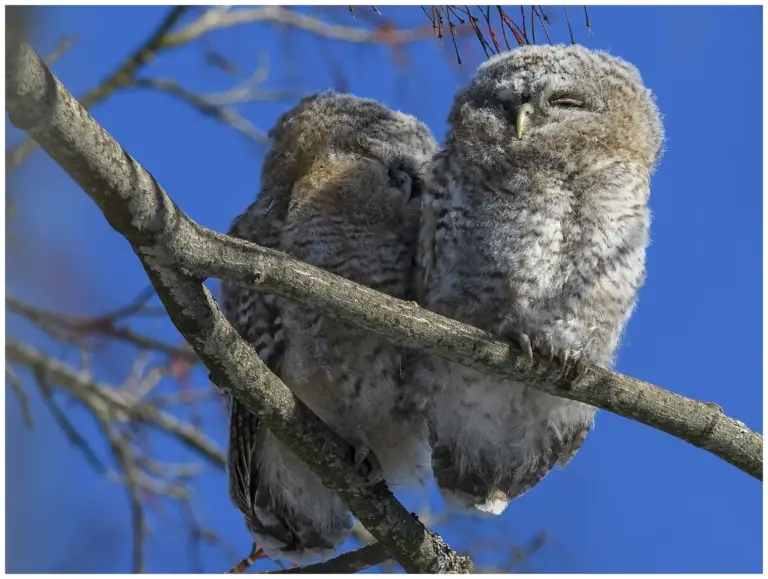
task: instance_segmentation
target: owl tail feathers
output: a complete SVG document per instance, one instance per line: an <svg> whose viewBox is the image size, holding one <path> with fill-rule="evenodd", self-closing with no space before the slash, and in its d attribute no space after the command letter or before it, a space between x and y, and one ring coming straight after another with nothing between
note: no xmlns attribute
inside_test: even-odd
<svg viewBox="0 0 768 579"><path fill-rule="evenodd" d="M461 468L462 461L460 455L445 446L433 448L432 465L437 485L446 503L448 510L458 514L466 514L486 517L500 515L506 508L511 499L507 493L500 489L498 484L494 483L493 479L480 469Z"/></svg>
<svg viewBox="0 0 768 579"><path fill-rule="evenodd" d="M482 517L491 517L500 515L506 508L510 501L509 497L501 491L496 489L487 496L470 494L457 489L451 489L440 486L440 491L442 496L445 501L448 511L458 514L464 514Z"/></svg>
<svg viewBox="0 0 768 579"><path fill-rule="evenodd" d="M442 495L449 509L482 516L500 515L511 501L523 495L543 480L557 464L561 469L566 466L581 447L590 429L590 425L576 430L561 438L554 436L545 440L538 449L535 458L516 462L502 470L503 474L499 476L500 471L492 465L480 463L473 469L465 464L461 455L444 447L438 447L433 450L433 471Z"/></svg>
<svg viewBox="0 0 768 579"><path fill-rule="evenodd" d="M299 565L324 561L332 557L350 535L352 526L352 518L348 516L332 521L324 521L322 525L299 514L292 514L289 519L277 515L275 510L266 511L256 507L252 516L247 518L246 522L256 544L260 546L271 560L280 560Z"/></svg>

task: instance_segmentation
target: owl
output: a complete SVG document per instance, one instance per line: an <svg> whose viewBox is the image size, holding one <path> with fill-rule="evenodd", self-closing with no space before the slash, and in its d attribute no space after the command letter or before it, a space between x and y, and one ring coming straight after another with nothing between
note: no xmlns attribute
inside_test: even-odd
<svg viewBox="0 0 768 579"><path fill-rule="evenodd" d="M479 67L469 86L457 92L448 119L449 129L445 144L430 165L419 236L417 283L418 300L424 308L484 329L510 341L530 357L537 352L535 372L552 379L575 365L583 372L588 362L609 368L645 276L645 254L649 239L649 181L663 150L663 129L658 108L635 66L606 53L575 46L527 46L494 57ZM580 448L593 423L595 407L555 397L510 380L491 376L426 354L418 358L414 376L428 408L434 476L448 505L468 513L499 515L511 500L537 484L556 465L565 466Z"/></svg>
<svg viewBox="0 0 768 579"><path fill-rule="evenodd" d="M429 129L413 117L390 109L375 101L330 91L306 98L280 118L269 134L273 145L263 164L260 196L233 223L229 234L285 253L353 281L401 299L414 299L413 276L420 210L427 165L438 147ZM223 309L229 321L254 348L271 370L322 420L352 444L354 455L349 458L367 477L382 474L390 485L418 484L430 476L430 452L425 416L395 410L406 383L401 375L406 352L371 333L314 312L296 303L235 283L222 284ZM230 400L228 474L230 498L242 513L254 539L270 557L300 563L326 558L335 552L351 531L351 514L335 493L324 487L320 479L241 404Z"/></svg>

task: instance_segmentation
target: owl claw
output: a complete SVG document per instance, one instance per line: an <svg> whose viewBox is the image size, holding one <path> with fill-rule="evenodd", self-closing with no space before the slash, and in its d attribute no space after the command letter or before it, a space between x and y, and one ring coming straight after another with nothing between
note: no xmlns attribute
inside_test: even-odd
<svg viewBox="0 0 768 579"><path fill-rule="evenodd" d="M367 439L362 430L358 428L356 434L350 438L351 448L350 459L356 472L363 480L363 486L371 486L383 480L383 470L377 457L368 444Z"/></svg>
<svg viewBox="0 0 768 579"><path fill-rule="evenodd" d="M569 372L573 373L573 381L578 382L584 377L590 365L589 361L584 358L583 354L579 351L564 349L553 349L551 345L546 344L540 348L540 353L549 361L546 365L541 377L547 377L558 382L564 379ZM554 351L554 367L551 363L553 360L552 353Z"/></svg>
<svg viewBox="0 0 768 579"><path fill-rule="evenodd" d="M534 367L534 371L542 378L560 381L564 378L569 369L574 368L574 382L579 381L584 377L590 365L589 361L584 358L581 352L567 349L555 348L548 340L532 341L529 335L522 332L513 327L510 320L504 319L501 324L499 333L503 338L515 343L520 349L523 355ZM537 355L534 362L534 350Z"/></svg>
<svg viewBox="0 0 768 579"><path fill-rule="evenodd" d="M587 370L588 370L590 365L588 361L581 355L576 362L576 375L573 382L578 382L582 380L586 374Z"/></svg>
<svg viewBox="0 0 768 579"><path fill-rule="evenodd" d="M505 319L501 324L500 333L501 337L507 340L514 342L519 348L530 363L533 363L533 352L532 343L528 335L511 326L511 322Z"/></svg>
<svg viewBox="0 0 768 579"><path fill-rule="evenodd" d="M562 378L565 374L566 369L569 362L572 358L571 353L566 350L562 350L557 353L557 363L556 374L558 378Z"/></svg>
<svg viewBox="0 0 768 579"><path fill-rule="evenodd" d="M545 373L551 370L553 361L557 360L559 363L560 359L560 353L555 351L555 349L547 342L545 342L542 348L543 359L540 365L540 371Z"/></svg>

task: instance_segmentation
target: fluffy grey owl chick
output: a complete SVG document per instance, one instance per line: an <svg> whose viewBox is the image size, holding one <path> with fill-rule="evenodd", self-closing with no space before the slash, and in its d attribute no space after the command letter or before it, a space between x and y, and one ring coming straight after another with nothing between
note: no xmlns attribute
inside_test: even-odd
<svg viewBox="0 0 768 579"><path fill-rule="evenodd" d="M413 299L413 270L426 165L438 148L428 128L413 117L389 109L375 101L330 92L308 97L280 118L270 133L274 145L264 162L259 199L234 221L230 234L283 252L351 280L402 299ZM424 415L392 416L396 401L402 397L401 362L402 350L366 331L329 319L299 305L241 285L224 283L223 308L231 323L293 392L338 433L353 444L357 467L381 470L389 484L421 483L430 471L430 451ZM335 493L325 488L318 477L235 399L231 401L228 461L230 496L243 514L256 542L272 557L300 563L330 556L350 534L351 514Z"/></svg>
<svg viewBox="0 0 768 579"><path fill-rule="evenodd" d="M636 68L616 57L579 46L529 46L494 57L480 67L470 85L457 93L449 118L450 129L444 149L434 158L425 195L419 245L419 301L423 307L517 341L523 348L555 356L551 365L537 368L542 372L562 372L561 361L570 357L609 367L643 279L649 228L649 180L662 151L663 133L660 115ZM499 515L511 500L534 486L557 464L564 467L578 450L593 423L594 407L554 397L511 381L494 378L437 358L423 356L415 375L428 394L435 477L448 503L472 511Z"/></svg>

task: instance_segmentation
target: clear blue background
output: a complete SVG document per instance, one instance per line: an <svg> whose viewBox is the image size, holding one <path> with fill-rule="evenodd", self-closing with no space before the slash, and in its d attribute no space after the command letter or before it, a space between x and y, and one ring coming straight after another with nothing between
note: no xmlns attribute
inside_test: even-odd
<svg viewBox="0 0 768 579"><path fill-rule="evenodd" d="M648 257L648 278L618 358L618 370L703 401L716 401L729 414L762 433L761 313L762 7L596 7L589 9L594 33L587 37L580 6L570 11L576 39L587 46L606 49L637 64L665 116L668 149L652 182L653 235ZM762 484L706 452L643 425L601 411L595 429L570 467L551 475L494 521L459 520L438 528L452 545L465 546L470 539L492 538L512 547L544 529L551 540L533 559L535 570L549 572L760 572L762 568ZM7 390L7 570L11 572L129 572L130 530L127 502L122 488L102 480L60 433L34 395L35 430L25 429L16 399ZM126 242L110 228L91 200L39 150L8 182L20 208L9 228L26 236L25 246L8 253L8 289L32 303L88 314L124 304L146 286L147 279ZM244 74L256 68L260 51L268 52L272 75L263 88L315 91L334 85L327 54L345 74L348 90L421 117L441 139L452 94L483 56L475 38L463 42L464 68L455 67L450 41L444 49L431 37L406 48L407 63L395 68L389 48L319 40L299 30L282 37L269 25L245 25L209 35L207 44L229 58ZM91 113L164 187L192 218L221 232L256 195L263 150L236 132L162 93L121 91ZM78 42L52 69L75 95L82 95L108 73L153 30L167 10L162 7L57 7L44 10L45 25L33 41L40 54L50 53L63 35L78 35ZM141 75L174 78L187 88L204 92L226 91L239 79L204 64L201 42L162 54ZM194 485L199 516L245 555L250 543L239 515L227 500L223 473L207 467ZM172 506L165 516L152 511L147 568L155 573L191 570L183 526ZM125 377L132 360L130 349L111 345L97 356L98 377L117 383ZM239 109L264 131L292 102L255 103ZM419 7L381 7L383 15L404 27L427 23ZM57 355L63 353L11 315L7 331ZM89 415L75 407L68 410L102 456L108 454ZM204 547L200 569L213 573L227 568L233 560L214 547ZM223 413L210 405L203 410L210 436L224 444ZM178 342L178 333L164 321L147 321L136 326L161 338ZM187 458L172 441L155 436L153 449L168 461ZM362 15L355 20L339 7L324 16L350 26L366 26ZM561 12L552 7L556 39L567 40ZM506 554L490 548L477 558L482 563L499 563ZM204 372L193 375L196 386L206 386ZM7 143L17 143L19 134L10 130Z"/></svg>

